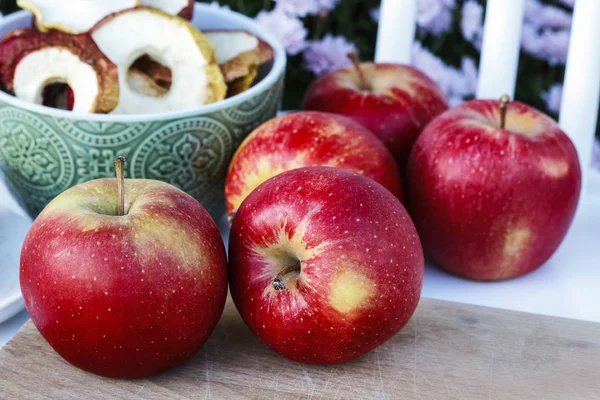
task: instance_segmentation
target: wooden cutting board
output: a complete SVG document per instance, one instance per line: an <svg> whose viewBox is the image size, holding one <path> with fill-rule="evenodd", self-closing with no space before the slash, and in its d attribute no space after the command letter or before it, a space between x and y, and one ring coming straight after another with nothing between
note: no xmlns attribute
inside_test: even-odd
<svg viewBox="0 0 600 400"><path fill-rule="evenodd" d="M150 378L132 381L105 379L81 371L67 364L50 348L30 322L0 351L0 399L201 399L205 398L224 399L461 399L600 399L600 324L427 299L422 299L416 313L406 327L389 342L357 360L340 365L326 366L301 365L280 357L255 338L243 323L230 301L216 331L193 359L182 366Z"/></svg>

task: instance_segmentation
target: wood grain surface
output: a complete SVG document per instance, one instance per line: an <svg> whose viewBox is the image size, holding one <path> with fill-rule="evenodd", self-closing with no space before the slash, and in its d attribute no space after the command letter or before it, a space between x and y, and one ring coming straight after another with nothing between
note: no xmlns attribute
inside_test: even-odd
<svg viewBox="0 0 600 400"><path fill-rule="evenodd" d="M0 352L0 399L7 399L272 399L545 399L600 399L600 324L509 311L422 298L416 313L408 325L389 342L372 352L352 362L330 366L301 365L280 357L255 338L243 323L230 301L216 331L193 359L179 367L147 379L128 381L101 378L81 371L67 364L50 348L30 321Z"/></svg>

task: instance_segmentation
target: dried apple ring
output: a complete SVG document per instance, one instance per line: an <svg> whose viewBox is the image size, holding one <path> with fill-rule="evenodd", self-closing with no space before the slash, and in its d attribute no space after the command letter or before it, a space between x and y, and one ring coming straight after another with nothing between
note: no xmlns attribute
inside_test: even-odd
<svg viewBox="0 0 600 400"><path fill-rule="evenodd" d="M0 56L2 60L2 68L0 72L2 83L6 91L12 92L20 99L37 104L43 104L44 89L54 83L66 83L74 93L73 111L94 113L107 113L117 106L119 95L119 88L117 68L97 47L89 34L72 35L57 31L52 31L44 34L33 30L26 30L10 36L0 43Z"/></svg>
<svg viewBox="0 0 600 400"><path fill-rule="evenodd" d="M119 71L120 93L119 105L115 108L114 113L129 114L152 113L175 111L193 108L221 100L225 97L226 87L214 55L214 48L199 30L182 18L170 15L157 9L145 7L138 7L110 15L93 28L91 32L93 38L102 52L117 65ZM161 96L148 96L138 92L129 86L127 76L131 66L139 57L147 54L171 70L172 82L168 92Z"/></svg>
<svg viewBox="0 0 600 400"><path fill-rule="evenodd" d="M194 5L194 0L141 0L141 5L146 6L157 8L162 10L169 14L179 16L190 21L193 15Z"/></svg>
<svg viewBox="0 0 600 400"><path fill-rule="evenodd" d="M129 8L134 7L139 4L140 0L71 0L67 1L61 0L17 0L17 4L22 8L31 11L35 16L35 22L38 29L43 32L53 29L71 33L81 33L87 31L103 18L112 13Z"/></svg>
<svg viewBox="0 0 600 400"><path fill-rule="evenodd" d="M239 78L245 77L252 72L252 69L273 59L274 53L270 45L248 31L242 30L207 30L203 32L205 36L212 44L215 48L215 56L220 66L220 68L226 82L231 82Z"/></svg>

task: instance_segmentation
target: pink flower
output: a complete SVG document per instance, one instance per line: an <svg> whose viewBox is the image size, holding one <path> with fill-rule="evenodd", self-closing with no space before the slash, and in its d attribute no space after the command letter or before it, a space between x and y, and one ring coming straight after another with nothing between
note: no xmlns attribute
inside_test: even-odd
<svg viewBox="0 0 600 400"><path fill-rule="evenodd" d="M265 11L260 11L255 18L258 23L264 26L280 39L288 54L295 55L299 53L305 49L307 44L305 40L308 33L301 20L295 17L290 16L281 11L278 7L269 12Z"/></svg>
<svg viewBox="0 0 600 400"><path fill-rule="evenodd" d="M449 93L450 79L447 66L437 57L424 47L419 42L415 42L412 49L411 62L412 65L423 72L436 82L445 93Z"/></svg>
<svg viewBox="0 0 600 400"><path fill-rule="evenodd" d="M560 3L567 7L573 8L575 0L558 0Z"/></svg>
<svg viewBox="0 0 600 400"><path fill-rule="evenodd" d="M468 0L463 4L461 22L461 30L463 37L474 45L477 49L481 49L481 43L483 32L483 7L475 0Z"/></svg>
<svg viewBox="0 0 600 400"><path fill-rule="evenodd" d="M538 58L545 60L551 65L564 64L566 60L572 19L571 15L558 7L544 5L535 0L527 0L522 35L522 47L524 51Z"/></svg>
<svg viewBox="0 0 600 400"><path fill-rule="evenodd" d="M437 57L424 47L418 41L413 45L411 63L416 68L423 72L439 85L441 89L447 96L452 106L460 103L467 97L474 95L476 91L477 81L477 68L475 62L469 58L463 58L461 64L461 68L457 69L450 66L445 65L442 60Z"/></svg>
<svg viewBox="0 0 600 400"><path fill-rule="evenodd" d="M455 7L455 4L454 0L419 0L418 4L417 21L417 25L426 32L437 35L448 30L452 21L452 12Z"/></svg>
<svg viewBox="0 0 600 400"><path fill-rule="evenodd" d="M558 114L560 110L562 94L562 88L563 90L562 84L553 84L547 92L540 93L541 98L545 101L547 109L552 112Z"/></svg>
<svg viewBox="0 0 600 400"><path fill-rule="evenodd" d="M315 74L318 75L342 68L351 63L347 56L351 52L357 52L356 47L342 36L336 36L326 35L323 39L309 42L308 47L304 53L304 58L307 68Z"/></svg>
<svg viewBox="0 0 600 400"><path fill-rule="evenodd" d="M330 11L336 7L340 0L316 0L318 7L319 11L321 12L325 11L326 12Z"/></svg>
<svg viewBox="0 0 600 400"><path fill-rule="evenodd" d="M276 8L288 15L291 16L303 17L309 14L314 14L318 12L319 8L317 0L276 0Z"/></svg>
<svg viewBox="0 0 600 400"><path fill-rule="evenodd" d="M572 18L571 14L557 7L542 4L535 0L528 0L526 4L524 19L525 23L541 28L550 28L561 29L570 28L572 22Z"/></svg>
<svg viewBox="0 0 600 400"><path fill-rule="evenodd" d="M570 36L570 32L566 30L552 31L554 30L544 30L540 31L529 25L524 25L522 33L522 47L524 51L535 57L545 60L551 65L564 64L566 60Z"/></svg>
<svg viewBox="0 0 600 400"><path fill-rule="evenodd" d="M371 18L374 22L379 22L380 16L380 8L378 7L376 8L374 8L369 11L369 14Z"/></svg>
<svg viewBox="0 0 600 400"><path fill-rule="evenodd" d="M596 169L600 170L600 142L599 140L595 140L594 142L592 156L592 167L596 168Z"/></svg>

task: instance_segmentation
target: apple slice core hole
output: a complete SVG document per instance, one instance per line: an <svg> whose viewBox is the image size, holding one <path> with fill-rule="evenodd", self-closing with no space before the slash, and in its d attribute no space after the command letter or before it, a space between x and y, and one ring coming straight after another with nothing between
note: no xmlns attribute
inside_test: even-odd
<svg viewBox="0 0 600 400"><path fill-rule="evenodd" d="M148 77L160 88L164 89L165 93L169 91L172 83L172 73L171 69L162 63L158 58L147 53L138 57L130 66L129 71L134 70L141 72ZM164 96L164 93L160 94Z"/></svg>
<svg viewBox="0 0 600 400"><path fill-rule="evenodd" d="M73 109L75 99L73 90L66 82L51 82L42 89L42 105L63 110L72 111Z"/></svg>

